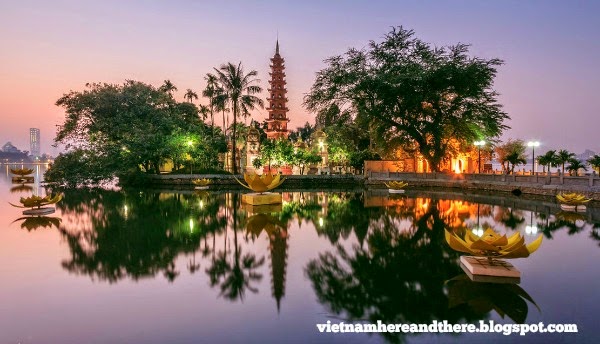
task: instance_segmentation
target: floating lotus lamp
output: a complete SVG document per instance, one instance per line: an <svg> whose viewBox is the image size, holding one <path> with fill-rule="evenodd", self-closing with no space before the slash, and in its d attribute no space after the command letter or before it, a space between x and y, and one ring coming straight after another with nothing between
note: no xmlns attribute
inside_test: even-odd
<svg viewBox="0 0 600 344"><path fill-rule="evenodd" d="M28 185L22 184L21 184L11 188L10 191L12 193L21 193L31 191L33 190L33 187Z"/></svg>
<svg viewBox="0 0 600 344"><path fill-rule="evenodd" d="M518 232L509 237L505 235L500 235L490 228L488 228L479 236L468 230L463 238L445 229L445 237L447 242L451 248L457 251L467 253L471 255L470 257L461 256L461 262L468 270L473 275L479 275L498 276L519 278L521 273L510 264L499 259L502 258L506 259L519 258L526 258L538 249L542 242L542 235L526 246L524 237Z"/></svg>
<svg viewBox="0 0 600 344"><path fill-rule="evenodd" d="M33 173L33 169L21 168L17 169L10 169L11 173L12 173L19 176L25 176Z"/></svg>
<svg viewBox="0 0 600 344"><path fill-rule="evenodd" d="M46 228L59 227L62 218L55 217L41 216L26 216L28 217L23 217L16 220L12 223L19 221L24 220L20 227L29 231L35 230L39 228Z"/></svg>
<svg viewBox="0 0 600 344"><path fill-rule="evenodd" d="M474 282L466 274L461 274L446 282L448 289L449 308L457 307L462 305L466 305L477 314L484 315L494 309L503 319L506 315L516 323L525 323L529 308L527 301L532 304L540 311L539 307L528 293L517 284L505 283L488 283Z"/></svg>
<svg viewBox="0 0 600 344"><path fill-rule="evenodd" d="M542 241L542 236L540 236L534 241L526 246L524 238L519 231L507 238L507 235L500 235L490 228L487 228L480 237L479 237L469 230L464 237L464 240L455 234L446 230L445 233L446 240L452 249L458 251L468 253L474 256L478 256L485 257L489 259L504 258L523 258L527 257L538 249Z"/></svg>
<svg viewBox="0 0 600 344"><path fill-rule="evenodd" d="M287 226L274 216L270 214L259 213L251 216L247 221L246 230L250 234L254 237L258 237L263 230L264 230L270 238L272 236L285 230Z"/></svg>
<svg viewBox="0 0 600 344"><path fill-rule="evenodd" d="M244 174L244 180L246 181L247 185L236 179L241 185L255 192L264 193L275 188L279 186L283 183L285 179L280 180L280 175L278 174L273 175L269 174L260 175L254 174Z"/></svg>
<svg viewBox="0 0 600 344"><path fill-rule="evenodd" d="M202 179L198 179L192 180L192 182L195 186L195 189L208 189L208 185L211 184L211 180L206 178Z"/></svg>
<svg viewBox="0 0 600 344"><path fill-rule="evenodd" d="M557 219L573 223L577 223L578 221L585 222L585 215L574 212L565 211L561 211L555 214Z"/></svg>
<svg viewBox="0 0 600 344"><path fill-rule="evenodd" d="M391 181L388 183L383 183L388 187L388 191L391 193L403 193L405 192L404 188L409 184L403 181Z"/></svg>
<svg viewBox="0 0 600 344"><path fill-rule="evenodd" d="M9 202L12 206L20 208L31 208L28 210L23 211L23 214L28 215L40 215L53 213L55 211L54 208L44 207L44 206L57 203L63 198L62 194L58 194L52 198L50 195L44 197L36 196L26 197L28 198L21 197L20 202L23 206L16 205Z"/></svg>
<svg viewBox="0 0 600 344"><path fill-rule="evenodd" d="M34 177L29 175L33 173L33 169L21 168L19 169L10 169L11 173L16 175L12 177L12 182L15 183L33 183L34 181Z"/></svg>
<svg viewBox="0 0 600 344"><path fill-rule="evenodd" d="M585 204L591 200L584 195L579 193L561 193L556 195L557 200L560 204L561 209L569 211L585 211L586 209Z"/></svg>
<svg viewBox="0 0 600 344"><path fill-rule="evenodd" d="M247 184L242 183L241 181L235 178L238 183L247 188L255 192L256 193L246 194L242 195L242 201L246 203L254 205L269 204L276 204L282 202L281 195L267 192L281 185L285 179L281 180L280 174L273 175L269 174L265 174L261 176L254 174L244 174L244 179Z"/></svg>

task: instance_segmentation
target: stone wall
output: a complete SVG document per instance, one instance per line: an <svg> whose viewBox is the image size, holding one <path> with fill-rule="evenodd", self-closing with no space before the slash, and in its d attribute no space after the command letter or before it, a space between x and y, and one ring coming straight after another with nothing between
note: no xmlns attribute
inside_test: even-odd
<svg viewBox="0 0 600 344"><path fill-rule="evenodd" d="M471 190L492 190L508 192L518 189L523 193L551 196L564 191L575 191L583 193L595 200L600 200L600 178L596 175L576 177L572 176L520 175L492 174L458 174L436 173L413 173L385 172L377 173L371 172L365 185L385 187L382 182L390 180L400 180L407 181L411 186L426 187L434 187L457 188Z"/></svg>
<svg viewBox="0 0 600 344"><path fill-rule="evenodd" d="M316 189L324 187L338 187L349 188L362 187L365 180L363 176L355 175L290 175L284 176L285 182L280 186L285 189L292 188L303 188ZM229 188L238 187L242 188L235 179L233 175L201 175L152 175L148 176L147 184L154 186L178 186L182 187L193 186L192 180L197 179L207 178L211 179L213 185L218 187ZM240 175L236 177L243 182L243 176Z"/></svg>

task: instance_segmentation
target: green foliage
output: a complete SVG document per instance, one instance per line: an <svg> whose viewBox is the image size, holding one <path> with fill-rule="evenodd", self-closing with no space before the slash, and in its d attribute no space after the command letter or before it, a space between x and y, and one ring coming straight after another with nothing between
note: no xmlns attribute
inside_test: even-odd
<svg viewBox="0 0 600 344"><path fill-rule="evenodd" d="M367 150L360 151L354 152L350 154L349 162L350 166L354 168L361 173L364 168L364 160L381 160L381 156L374 152Z"/></svg>
<svg viewBox="0 0 600 344"><path fill-rule="evenodd" d="M288 138L290 141L295 142L299 139L300 139L305 142L307 142L310 140L311 136L315 131L316 127L311 125L310 123L306 122L303 127L299 127L294 131L290 131Z"/></svg>
<svg viewBox="0 0 600 344"><path fill-rule="evenodd" d="M576 177L578 174L578 170L580 169L584 169L582 170L587 171L587 167L579 160L575 158L572 158L568 160L569 165L566 170L568 170L570 175L574 174Z"/></svg>
<svg viewBox="0 0 600 344"><path fill-rule="evenodd" d="M158 173L160 165L169 159L181 164L185 152L203 166L215 166L217 162L216 152L224 151L224 137L211 135L212 130L203 123L198 116L198 109L194 104L187 102L180 103L174 100L171 93L177 88L167 79L164 85L157 89L150 85L134 81L126 81L123 85L103 84L88 84L87 89L81 92L72 91L59 99L56 104L66 109L65 121L58 131L55 142L65 145L67 149L73 149L84 153L93 163L87 164L81 153L73 153L69 158L55 161L55 167L64 173L49 174L55 181L68 183L84 181L95 184L115 176L129 173L150 172ZM77 160L82 162L80 169L88 169L86 178L79 178L68 171ZM183 137L191 138L198 143L193 151L178 142ZM76 179L66 180L72 177Z"/></svg>
<svg viewBox="0 0 600 344"><path fill-rule="evenodd" d="M497 102L497 93L491 89L497 70L502 61L497 59L485 59L468 56L468 46L463 44L447 47L435 47L414 37L414 32L399 27L392 30L381 43L371 42L365 50L350 49L345 55L335 56L325 61L329 65L319 72L310 92L305 98L305 104L310 110L319 112L340 109L338 114L326 114L317 117L325 122L332 116L345 116L349 114L362 130L368 132L371 139L377 139L385 145L416 145L435 171L450 151L453 141L463 145L485 137L491 139L499 136L507 126L502 123L509 118Z"/></svg>
<svg viewBox="0 0 600 344"><path fill-rule="evenodd" d="M599 174L600 172L600 155L596 154L587 160L587 161L592 167L592 168L596 169Z"/></svg>
<svg viewBox="0 0 600 344"><path fill-rule="evenodd" d="M307 166L314 165L321 163L322 157L314 151L310 149L298 149L296 153L295 152L293 157L294 161L293 165L300 167L300 175L304 174L305 169Z"/></svg>
<svg viewBox="0 0 600 344"><path fill-rule="evenodd" d="M557 164L561 165L562 167L562 174L564 174L565 170L565 164L575 157L575 154L566 150L560 150L557 154L557 158L556 160Z"/></svg>
<svg viewBox="0 0 600 344"><path fill-rule="evenodd" d="M501 164L505 173L514 173L514 168L518 165L526 163L526 159L525 155L526 147L524 142L519 139L515 140L509 139L506 143L496 146L496 151L497 157Z"/></svg>
<svg viewBox="0 0 600 344"><path fill-rule="evenodd" d="M545 172L546 167L548 167L548 172L550 172L550 167L553 166L558 166L558 157L556 151L557 150L550 150L545 153L545 154L538 157L537 160L539 164L543 166L544 170L543 172Z"/></svg>
<svg viewBox="0 0 600 344"><path fill-rule="evenodd" d="M232 140L236 139L237 122L238 116L249 116L249 111L258 107L263 108L264 101L255 95L262 92L262 88L256 84L260 81L256 77L258 73L254 69L246 74L240 62L237 66L231 63L224 64L218 69L215 68L215 75L219 86L218 87L221 91L215 98L215 103L219 105L223 109L228 107L232 110L233 116L233 125ZM237 175L236 150L232 149L232 159L233 173Z"/></svg>
<svg viewBox="0 0 600 344"><path fill-rule="evenodd" d="M73 188L79 185L96 185L109 180L114 176L114 168L109 160L90 150L76 149L65 153L61 153L56 157L54 162L49 168L45 174L44 178L46 182L52 183L63 184L67 187Z"/></svg>

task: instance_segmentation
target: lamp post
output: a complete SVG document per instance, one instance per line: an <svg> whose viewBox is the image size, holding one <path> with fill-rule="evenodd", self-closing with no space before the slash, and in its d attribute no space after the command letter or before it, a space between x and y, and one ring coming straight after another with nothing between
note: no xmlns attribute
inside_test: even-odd
<svg viewBox="0 0 600 344"><path fill-rule="evenodd" d="M533 156L532 165L532 175L534 175L535 171L535 147L537 147L541 144L537 141L530 141L526 144L529 145L527 146L532 148L532 158Z"/></svg>
<svg viewBox="0 0 600 344"><path fill-rule="evenodd" d="M474 144L474 145L478 147L478 173L481 173L481 148L484 144L485 146L485 141L483 140L479 141L475 141Z"/></svg>

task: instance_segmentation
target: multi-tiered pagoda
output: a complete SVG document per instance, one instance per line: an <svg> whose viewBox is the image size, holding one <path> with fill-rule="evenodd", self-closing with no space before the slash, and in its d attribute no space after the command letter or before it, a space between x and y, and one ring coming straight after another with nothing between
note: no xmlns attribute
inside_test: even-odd
<svg viewBox="0 0 600 344"><path fill-rule="evenodd" d="M287 138L289 134L287 127L289 120L287 117L287 112L288 112L286 95L287 91L285 87L286 83L284 69L284 59L280 56L278 40L277 39L275 54L271 59L270 86L268 90L269 94L267 100L270 104L267 108L269 115L268 119L266 120L267 124L266 134L269 139Z"/></svg>

